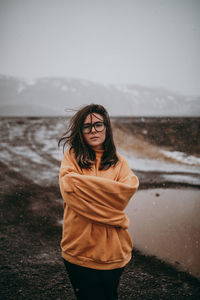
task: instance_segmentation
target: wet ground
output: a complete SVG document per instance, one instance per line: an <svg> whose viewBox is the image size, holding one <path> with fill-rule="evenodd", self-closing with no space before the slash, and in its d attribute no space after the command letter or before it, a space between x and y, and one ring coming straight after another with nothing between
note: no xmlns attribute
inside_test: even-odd
<svg viewBox="0 0 200 300"><path fill-rule="evenodd" d="M70 283L66 274L60 254L61 225L62 213L62 202L58 187L58 172L60 155L57 150L56 145L57 136L62 132L63 126L59 119L44 119L1 119L1 174L1 187L0 191L1 209L0 219L1 223L1 271L0 278L1 284L0 299L75 299ZM119 288L119 299L129 300L136 299L200 299L200 281L186 272L182 272L152 256L146 256L134 249L133 258L126 268L122 276ZM159 185L159 181L152 184L146 175L146 184L141 186L149 189L153 186ZM174 186L184 186L180 183L167 181ZM198 188L198 182L195 187Z"/></svg>

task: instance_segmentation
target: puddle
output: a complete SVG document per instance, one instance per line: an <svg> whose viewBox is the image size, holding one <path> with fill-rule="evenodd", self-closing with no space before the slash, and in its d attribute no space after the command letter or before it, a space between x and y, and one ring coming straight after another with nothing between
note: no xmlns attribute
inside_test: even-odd
<svg viewBox="0 0 200 300"><path fill-rule="evenodd" d="M196 189L152 189L138 191L127 207L126 212L130 219L130 224L129 231L134 241L134 247L147 255L154 255L162 260L172 264L182 270L188 272L194 276L200 278L200 208L200 190Z"/></svg>

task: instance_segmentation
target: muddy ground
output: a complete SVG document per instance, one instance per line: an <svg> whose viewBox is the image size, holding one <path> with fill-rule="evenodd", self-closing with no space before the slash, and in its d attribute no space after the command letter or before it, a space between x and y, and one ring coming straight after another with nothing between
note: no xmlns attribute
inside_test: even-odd
<svg viewBox="0 0 200 300"><path fill-rule="evenodd" d="M47 185L45 180L40 180L40 173L42 170L42 165L35 164L31 161L28 161L29 165L39 177L37 181L27 175L23 166L19 170L19 161L20 157L16 155L16 161L9 162L2 160L0 164L1 170L0 177L1 187L0 191L1 211L0 217L1 225L1 233L0 237L1 243L1 270L0 279L1 283L0 294L0 299L51 299L55 300L62 299L70 300L75 299L70 283L65 271L61 257L60 247L61 231L61 225L58 220L62 220L62 204L57 181L58 178L56 173L54 179ZM119 300L148 299L161 299L165 300L170 299L200 299L200 281L186 273L178 271L172 267L158 260L154 257L146 257L140 253L135 249L133 253L133 258L126 268L121 278L119 289ZM23 143L26 141L21 137L14 143ZM5 133L2 142L4 145L7 138ZM151 188L151 184L145 184L145 188ZM10 131L16 123L9 126Z"/></svg>
<svg viewBox="0 0 200 300"><path fill-rule="evenodd" d="M174 151L181 151L185 152L189 154L200 154L200 118L196 117L190 118L184 118L180 117L174 118L165 117L157 118L144 118L140 117L136 118L130 118L117 117L113 119L113 123L114 127L122 128L128 133L132 135L142 137L154 145L160 146L164 146Z"/></svg>

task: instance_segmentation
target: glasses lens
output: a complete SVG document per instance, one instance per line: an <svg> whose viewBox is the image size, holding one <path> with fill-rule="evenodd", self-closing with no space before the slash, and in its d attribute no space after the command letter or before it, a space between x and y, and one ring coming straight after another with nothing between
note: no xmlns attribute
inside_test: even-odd
<svg viewBox="0 0 200 300"><path fill-rule="evenodd" d="M98 132L100 132L104 130L104 123L102 122L98 122L94 124L95 130Z"/></svg>
<svg viewBox="0 0 200 300"><path fill-rule="evenodd" d="M83 125L82 131L85 133L89 133L91 130L92 126L89 124L85 124L87 125Z"/></svg>

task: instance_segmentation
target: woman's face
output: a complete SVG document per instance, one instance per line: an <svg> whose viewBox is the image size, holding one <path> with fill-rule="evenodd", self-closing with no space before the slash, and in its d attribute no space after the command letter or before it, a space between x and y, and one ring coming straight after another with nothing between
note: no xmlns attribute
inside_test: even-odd
<svg viewBox="0 0 200 300"><path fill-rule="evenodd" d="M82 130L85 140L90 147L94 150L99 150L103 149L103 144L105 140L106 136L106 127L105 127L103 122L104 122L103 116L97 113L94 113L90 114L85 118ZM92 127L91 129L91 125L93 125Z"/></svg>

